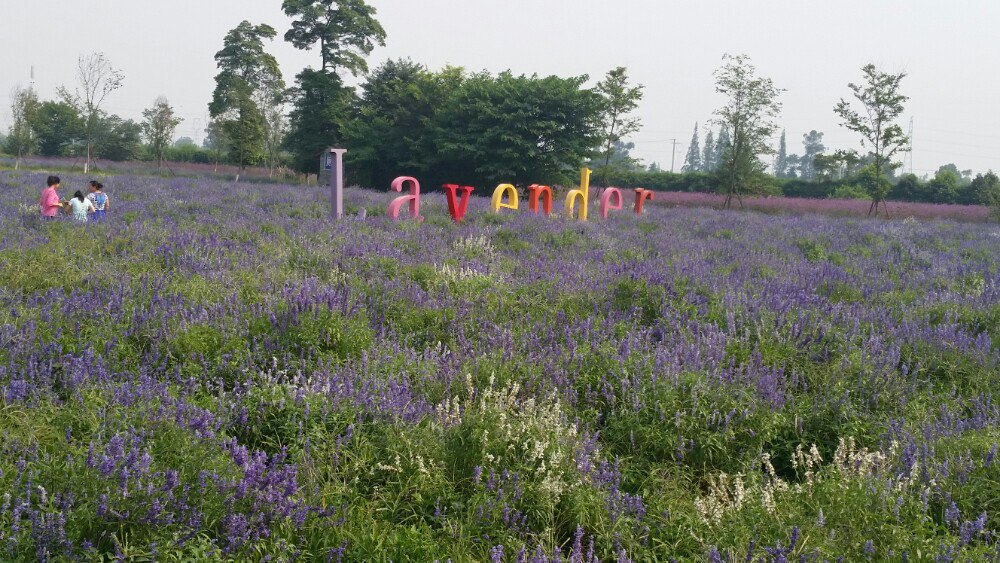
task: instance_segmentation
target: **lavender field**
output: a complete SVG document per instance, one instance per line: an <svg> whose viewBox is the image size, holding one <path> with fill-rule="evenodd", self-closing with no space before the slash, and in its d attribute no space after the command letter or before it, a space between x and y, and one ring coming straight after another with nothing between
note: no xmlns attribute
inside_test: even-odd
<svg viewBox="0 0 1000 563"><path fill-rule="evenodd" d="M624 212L583 224L519 214L490 215L487 199L472 200L466 224L454 226L440 194L425 195L422 225L385 218L389 192L347 191L348 212L366 209L368 218L331 222L323 193L311 188L117 176L104 180L114 205L106 224L41 223L35 216L42 174L2 172L0 187L0 560L25 561L732 561L997 560L1000 537L1000 408L992 395L1000 382L1000 227L986 223L892 221L654 206L641 219ZM62 191L72 194L87 178L69 177Z"/></svg>

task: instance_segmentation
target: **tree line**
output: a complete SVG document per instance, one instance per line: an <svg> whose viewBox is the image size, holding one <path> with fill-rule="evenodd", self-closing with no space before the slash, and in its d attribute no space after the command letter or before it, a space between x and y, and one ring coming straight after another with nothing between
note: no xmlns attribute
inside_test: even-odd
<svg viewBox="0 0 1000 563"><path fill-rule="evenodd" d="M293 21L282 37L296 48L317 53L317 67L303 68L288 85L268 47L279 35L274 27L243 21L226 33L215 56L218 72L208 109L211 116L202 148L189 141L171 143L180 120L166 98L157 98L139 123L105 112L103 101L123 84L124 76L101 53L79 58L76 89L60 88L56 99L43 101L30 89L17 89L13 98L14 121L4 145L17 158L32 154L125 160L139 158L226 162L240 166L290 167L300 173L318 173L320 157L330 145L345 147L349 183L382 187L398 174L418 175L430 186L446 182L485 186L501 182L571 184L580 166L591 166L596 184L717 191L727 195L727 205L740 204L745 195L774 194L869 198L877 215L888 197L933 201L986 203L996 186L992 173L973 178L943 170L928 182L897 173L908 140L898 122L907 100L900 87L906 74L885 72L869 64L862 68L862 80L848 85L851 96L833 107L844 128L857 134L863 150L826 151L821 131L804 134L802 154L789 153L785 132L774 149L783 90L759 73L746 55L726 55L714 75L716 92L724 98L702 140L697 124L679 177L641 164L628 153L635 146L627 139L643 126L634 113L643 98L643 86L630 83L626 67L614 68L592 86L588 75L566 77L480 72L454 67L433 70L409 59L391 60L370 71L366 58L387 38L374 9L363 0L283 0L282 9ZM364 77L358 88L346 85L347 75Z"/></svg>

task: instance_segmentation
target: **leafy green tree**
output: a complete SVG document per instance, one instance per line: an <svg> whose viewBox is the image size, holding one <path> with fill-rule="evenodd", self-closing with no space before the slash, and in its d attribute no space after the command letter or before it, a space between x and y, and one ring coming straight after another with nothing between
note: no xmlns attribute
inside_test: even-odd
<svg viewBox="0 0 1000 563"><path fill-rule="evenodd" d="M840 162L834 154L818 154L813 160L813 165L817 179L823 179L828 180L839 179L841 166Z"/></svg>
<svg viewBox="0 0 1000 563"><path fill-rule="evenodd" d="M640 160L631 155L631 151L635 149L635 142L628 142L618 141L613 144L611 158L608 164L611 170L630 171L642 170L644 168ZM592 169L596 167L598 163L594 163L592 159L588 165Z"/></svg>
<svg viewBox="0 0 1000 563"><path fill-rule="evenodd" d="M713 172L717 169L716 150L713 130L709 130L706 134L703 151L702 164L702 171L707 172Z"/></svg>
<svg viewBox="0 0 1000 563"><path fill-rule="evenodd" d="M62 101L46 101L41 103L31 117L31 128L36 137L39 154L43 156L70 156L73 152L72 148L84 138L85 123L77 108L70 104Z"/></svg>
<svg viewBox="0 0 1000 563"><path fill-rule="evenodd" d="M765 166L760 157L775 152L768 144L777 128L774 120L780 112L781 105L778 99L781 90L775 87L771 79L757 76L755 67L745 55L725 55L723 66L715 72L717 92L726 96L728 102L716 111L717 121L725 132L731 134L731 146L723 155L720 170L720 180L726 195L726 207L730 207L734 197L742 203L743 194L762 192L766 186Z"/></svg>
<svg viewBox="0 0 1000 563"><path fill-rule="evenodd" d="M259 105L260 98L273 92L274 84L280 81L280 70L274 57L265 51L263 40L276 37L275 29L265 24L255 26L246 20L225 35L222 49L215 56L220 73L216 77L216 87L209 108L211 117L218 120L228 142L230 158L242 169L247 165L260 161L264 155L265 127L264 116Z"/></svg>
<svg viewBox="0 0 1000 563"><path fill-rule="evenodd" d="M125 76L122 71L113 67L110 61L103 53L96 52L89 55L78 57L77 76L78 89L71 93L66 87L59 87L59 94L63 101L75 107L83 119L83 139L86 145L86 161L83 172L88 173L96 139L99 135L106 132L102 121L104 114L102 107L108 96L123 86Z"/></svg>
<svg viewBox="0 0 1000 563"><path fill-rule="evenodd" d="M174 110L167 99L161 96L156 99L153 106L143 111L144 120L142 124L143 134L157 162L158 167L162 166L164 152L170 145L177 127L183 120L175 115Z"/></svg>
<svg viewBox="0 0 1000 563"><path fill-rule="evenodd" d="M288 120L285 112L288 96L285 83L280 74L269 75L269 80L263 84L257 93L256 98L257 105L260 110L264 132L263 152L264 160L272 176L281 159L282 149L287 131Z"/></svg>
<svg viewBox="0 0 1000 563"><path fill-rule="evenodd" d="M115 114L99 119L95 133L93 148L93 156L101 159L115 161L126 161L138 159L141 151L141 143L143 130L142 125L130 119L123 119Z"/></svg>
<svg viewBox="0 0 1000 563"><path fill-rule="evenodd" d="M189 137L185 136L178 139L169 147L165 151L165 156L167 160L178 162L184 162L209 163L212 161L210 151L200 147Z"/></svg>
<svg viewBox="0 0 1000 563"><path fill-rule="evenodd" d="M856 178L856 183L866 191L873 201L885 201L892 188L890 181L883 171L873 162L862 167Z"/></svg>
<svg viewBox="0 0 1000 563"><path fill-rule="evenodd" d="M778 178L785 178L788 166L787 157L787 150L786 133L783 129L781 135L779 142L779 146L776 157L774 167L774 176Z"/></svg>
<svg viewBox="0 0 1000 563"><path fill-rule="evenodd" d="M960 177L958 173L946 167L941 167L930 182L928 182L928 192L933 203L957 203L959 198L960 188Z"/></svg>
<svg viewBox="0 0 1000 563"><path fill-rule="evenodd" d="M682 169L683 172L697 172L702 171L702 162L698 125L696 122L692 137Z"/></svg>
<svg viewBox="0 0 1000 563"><path fill-rule="evenodd" d="M964 204L973 205L990 205L993 201L1000 206L1000 179L994 172L990 171L985 174L977 174L968 185L962 189L959 202Z"/></svg>
<svg viewBox="0 0 1000 563"><path fill-rule="evenodd" d="M284 0L282 6L284 13L293 19L292 27L285 35L285 39L298 49L309 50L318 44L322 60L321 72L330 71L334 73L341 68L350 72L355 76L368 70L366 58L376 46L384 46L386 33L376 18L376 9L362 0Z"/></svg>
<svg viewBox="0 0 1000 563"><path fill-rule="evenodd" d="M568 78L515 76L508 71L495 77L482 73L469 76L457 94L440 115L437 145L442 166L453 173L452 181L472 185L493 185L504 182L526 185L532 183L567 184L573 182L578 170L601 139L602 97L593 90L582 88L588 77L582 76Z"/></svg>
<svg viewBox="0 0 1000 563"><path fill-rule="evenodd" d="M926 187L916 175L912 174L903 174L898 180L891 190L889 195L894 199L904 201L929 201Z"/></svg>
<svg viewBox="0 0 1000 563"><path fill-rule="evenodd" d="M211 152L215 168L214 172L218 172L218 166L224 155L228 144L225 131L220 121L216 119L211 119L205 129L206 136L203 141L203 148Z"/></svg>
<svg viewBox="0 0 1000 563"><path fill-rule="evenodd" d="M12 123L4 145L7 151L15 156L15 171L19 168L20 160L25 156L30 154L37 149L38 140L32 128L32 122L40 104L37 94L31 89L26 89L16 86L11 93L11 105Z"/></svg>
<svg viewBox="0 0 1000 563"><path fill-rule="evenodd" d="M833 111L842 119L842 126L861 135L862 139L862 146L870 149L874 158L875 169L884 176L889 169L899 166L891 161L897 153L905 150L908 139L900 125L896 121L904 110L904 105L908 98L900 92L901 83L906 74L902 73L893 74L880 71L872 64L868 64L862 70L864 81L860 84L851 83L848 85L861 108L857 110L847 101L842 98ZM878 192L872 194L872 204L868 215L878 215L881 203L888 217L888 210L882 197L881 182L868 183Z"/></svg>
<svg viewBox="0 0 1000 563"><path fill-rule="evenodd" d="M994 172L990 171L985 174L979 174L973 180L971 184L971 188L977 195L977 199L979 203L989 206L991 215L995 220L1000 220L1000 179Z"/></svg>
<svg viewBox="0 0 1000 563"><path fill-rule="evenodd" d="M320 155L328 148L344 141L343 129L353 116L353 108L356 102L354 90L345 86L336 74L306 68L296 78L296 84L288 93L292 108L289 118L288 129L283 145L292 154L292 166L302 172L318 173ZM352 146L351 151L359 149Z"/></svg>
<svg viewBox="0 0 1000 563"><path fill-rule="evenodd" d="M960 170L955 163L949 163L939 167L937 173L945 172L946 171L952 173L957 179L960 186L968 185L973 179L972 174L972 170Z"/></svg>
<svg viewBox="0 0 1000 563"><path fill-rule="evenodd" d="M429 72L424 66L407 59L388 61L373 71L362 87L363 93L358 104L358 117L345 126L343 136L351 151L346 155L355 181L367 186L387 186L396 175L403 174L414 175L425 179L431 186L448 182L438 164L436 142L438 134L437 124L441 110L449 105L451 100L458 92L465 78L463 71L457 68L447 68L437 73Z"/></svg>
<svg viewBox="0 0 1000 563"><path fill-rule="evenodd" d="M337 72L342 68L355 76L368 70L366 58L376 46L385 45L385 31L375 17L376 9L366 4L365 0L284 0L282 6L285 14L293 18L292 28L285 34L285 39L298 49L308 50L318 46L322 63L319 71L307 67L296 78L296 85L290 92L289 100L293 107L289 120L285 146L293 154L293 167L304 172L317 172L319 164L319 156L329 147L343 142L343 129L354 116L354 108L357 100L353 89L346 87ZM359 148L351 146L352 152Z"/></svg>
<svg viewBox="0 0 1000 563"><path fill-rule="evenodd" d="M808 133L803 135L803 145L804 151L800 163L800 176L806 180L814 180L817 176L815 161L817 157L823 154L826 148L823 142L823 133L813 130Z"/></svg>
<svg viewBox="0 0 1000 563"><path fill-rule="evenodd" d="M643 85L630 86L628 82L627 68L623 67L618 67L608 72L603 81L598 82L596 90L603 100L600 117L602 129L601 142L604 159L604 165L600 173L606 179L613 151L614 144L641 129L641 119L632 115L638 106L643 97Z"/></svg>
<svg viewBox="0 0 1000 563"><path fill-rule="evenodd" d="M785 156L785 163L784 178L789 179L796 179L800 177L800 171L802 164L802 158L799 154L791 154Z"/></svg>

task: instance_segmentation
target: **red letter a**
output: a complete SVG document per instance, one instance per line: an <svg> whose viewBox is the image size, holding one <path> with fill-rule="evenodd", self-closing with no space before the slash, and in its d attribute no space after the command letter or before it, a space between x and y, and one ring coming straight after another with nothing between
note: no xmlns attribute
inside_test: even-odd
<svg viewBox="0 0 1000 563"><path fill-rule="evenodd" d="M467 210L470 195L475 189L469 186L460 186L452 184L443 185L446 194L449 211L454 221L458 223L463 220ZM462 190L461 200L458 202L456 191Z"/></svg>

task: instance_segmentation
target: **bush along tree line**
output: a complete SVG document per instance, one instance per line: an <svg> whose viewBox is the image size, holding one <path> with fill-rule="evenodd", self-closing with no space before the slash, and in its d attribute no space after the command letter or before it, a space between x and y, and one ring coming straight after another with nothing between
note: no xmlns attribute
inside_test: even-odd
<svg viewBox="0 0 1000 563"><path fill-rule="evenodd" d="M589 76L562 77L479 72L453 67L433 70L408 59L390 60L370 71L366 58L387 38L374 9L363 0L283 0L282 9L293 20L283 38L297 48L318 52L318 68L304 68L288 86L267 46L279 36L274 27L243 21L227 33L215 57L219 71L209 108L211 118L201 147L188 137L171 142L181 120L165 97L158 97L138 122L106 112L104 102L124 85L124 74L99 52L79 59L75 88L61 87L55 100L41 100L33 90L18 88L11 95L13 122L1 145L16 161L28 155L78 157L87 167L92 159L174 161L288 168L307 174L318 173L320 156L331 144L349 148L346 160L349 183L381 188L401 173L421 177L429 188L448 183L490 186L500 182L570 184L581 165L593 169L595 185L723 193L730 205L748 195L870 199L872 214L879 214L886 199L941 203L988 204L998 199L996 175L965 172L946 164L930 179L899 173L898 156L909 142L898 122L908 98L900 91L905 74L886 73L869 64L862 69L863 81L847 85L853 95L833 107L844 128L858 134L861 150L828 151L820 131L803 134L801 154L791 153L783 130L774 150L782 90L757 72L748 57L726 55L716 74L716 91L726 99L710 122L696 126L680 174L664 171L655 163L645 167L629 153L635 147L627 138L643 126L634 113L643 98L643 86L631 84L625 67L614 68L592 86ZM344 83L347 74L364 77L357 89Z"/></svg>

